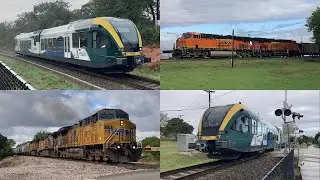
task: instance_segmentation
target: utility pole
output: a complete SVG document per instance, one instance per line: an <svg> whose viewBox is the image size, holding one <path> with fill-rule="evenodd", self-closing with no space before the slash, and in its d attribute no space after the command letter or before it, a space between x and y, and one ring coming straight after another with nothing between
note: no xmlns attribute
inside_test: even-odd
<svg viewBox="0 0 320 180"><path fill-rule="evenodd" d="M203 90L209 94L209 109L211 106L211 93L212 93L216 92L212 90Z"/></svg>
<svg viewBox="0 0 320 180"><path fill-rule="evenodd" d="M232 35L232 55L231 59L232 67L233 69L233 63L234 49L234 30L233 28Z"/></svg>

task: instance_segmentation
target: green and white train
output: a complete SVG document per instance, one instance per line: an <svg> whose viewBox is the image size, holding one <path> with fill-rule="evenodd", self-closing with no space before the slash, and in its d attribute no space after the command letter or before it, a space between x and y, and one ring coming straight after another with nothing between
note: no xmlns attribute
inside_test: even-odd
<svg viewBox="0 0 320 180"><path fill-rule="evenodd" d="M242 154L256 152L262 152L268 150L272 150L281 143L281 130L268 122L261 119L243 105L241 103L237 104L232 104L224 106L219 106L208 108L205 112L199 124L198 131L199 140L207 142L205 144L207 150L210 154L222 159L232 159L240 157Z"/></svg>
<svg viewBox="0 0 320 180"><path fill-rule="evenodd" d="M100 17L96 18L76 21L66 25L37 31L29 33L23 33L15 37L15 52L18 54L32 56L61 62L65 62L79 66L102 70L104 72L131 72L137 65L136 57L141 57L142 53L142 38L136 26L131 20L109 17Z"/></svg>

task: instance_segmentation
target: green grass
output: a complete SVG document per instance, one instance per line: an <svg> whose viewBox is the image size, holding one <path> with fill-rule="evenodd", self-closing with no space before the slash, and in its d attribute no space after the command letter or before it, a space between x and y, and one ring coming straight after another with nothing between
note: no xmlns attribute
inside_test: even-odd
<svg viewBox="0 0 320 180"><path fill-rule="evenodd" d="M26 81L37 90L64 90L77 89L81 89L80 87L58 76L52 72L44 70L26 62L21 61L10 58L3 56L0 55L0 61L1 61L7 65L17 73Z"/></svg>
<svg viewBox="0 0 320 180"><path fill-rule="evenodd" d="M177 151L177 146L175 141L161 141L160 146L160 171L162 172L179 168L190 166L207 162L212 161L212 158L211 160L207 158L205 154L200 154L202 153L189 155L182 154Z"/></svg>
<svg viewBox="0 0 320 180"><path fill-rule="evenodd" d="M319 89L320 85L319 81L320 77L320 60L318 57L317 61L309 61L305 59L281 58L266 59L252 60L235 59L234 64L234 68L231 68L230 60L189 61L167 61L161 62L161 89L177 89L181 90L186 89L190 90L201 89L274 89L306 89L310 90L315 89Z"/></svg>
<svg viewBox="0 0 320 180"><path fill-rule="evenodd" d="M156 80L159 80L160 82L160 71L155 70L151 70L145 67L141 66L138 67L134 69L135 70L130 73L135 75L144 77Z"/></svg>

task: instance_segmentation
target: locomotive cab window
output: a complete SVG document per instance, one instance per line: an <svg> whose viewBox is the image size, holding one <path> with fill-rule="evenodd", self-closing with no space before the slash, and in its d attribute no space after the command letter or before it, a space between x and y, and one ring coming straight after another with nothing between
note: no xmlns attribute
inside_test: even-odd
<svg viewBox="0 0 320 180"><path fill-rule="evenodd" d="M110 48L111 46L111 42L109 38L104 34L100 32L93 32L93 43L92 47L95 48Z"/></svg>
<svg viewBox="0 0 320 180"><path fill-rule="evenodd" d="M242 115L240 116L236 119L232 125L231 129L233 129L233 130L245 133L248 133L249 129L249 118L246 116Z"/></svg>

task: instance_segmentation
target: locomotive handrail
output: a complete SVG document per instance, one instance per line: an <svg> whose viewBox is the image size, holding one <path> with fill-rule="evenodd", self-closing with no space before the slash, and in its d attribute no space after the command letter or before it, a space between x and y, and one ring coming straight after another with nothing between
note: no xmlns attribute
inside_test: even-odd
<svg viewBox="0 0 320 180"><path fill-rule="evenodd" d="M118 133L119 129L118 129L111 135L110 135L104 143L105 144L109 143L109 142L113 136L117 133Z"/></svg>

